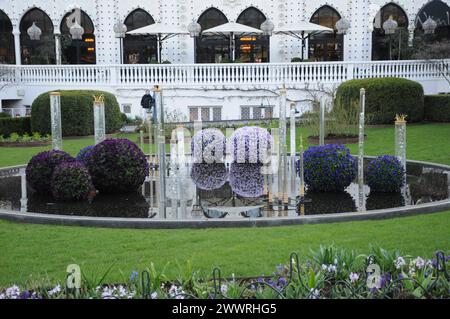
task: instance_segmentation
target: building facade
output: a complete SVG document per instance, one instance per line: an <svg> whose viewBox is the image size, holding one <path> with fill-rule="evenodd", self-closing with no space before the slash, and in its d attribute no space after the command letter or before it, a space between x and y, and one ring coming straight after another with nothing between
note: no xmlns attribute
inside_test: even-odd
<svg viewBox="0 0 450 319"><path fill-rule="evenodd" d="M290 89L290 101L307 101L312 91L330 90L344 80L361 76L402 76L419 79L429 94L449 90L433 75L428 78L409 69L409 49L416 39L423 37L422 23L431 17L437 24L434 40L450 39L450 0L336 0L332 1L238 0L161 0L157 1L141 0L120 1L116 0L78 0L68 1L0 0L0 64L6 68L3 77L13 79L0 90L1 107L11 109L29 106L37 95L46 91L57 89L97 87L115 93L123 111L132 115L140 115L139 101L145 89L159 83L167 88L165 95L168 108L186 119L216 120L276 117L275 91L283 85ZM171 64L156 65L157 41L153 36L127 36L123 39L116 37L113 26L119 22L126 25L128 31L157 22L184 28L192 21L196 21L205 29L232 21L258 28L266 20L273 21L275 29L301 21L308 21L335 29L339 19L349 20L350 28L345 35L337 32L314 34L307 38L304 47L298 38L286 35L236 37L236 59L242 63L229 65L230 57L229 40L216 36L203 36L192 38L188 35L173 36L163 41L161 60ZM81 40L73 40L67 21L75 21L83 27ZM394 35L387 35L382 24L390 18L397 22L398 28ZM28 33L33 24L39 28L40 35L38 40L31 39ZM309 63L290 63L303 56ZM365 64L370 71L358 69Z"/></svg>

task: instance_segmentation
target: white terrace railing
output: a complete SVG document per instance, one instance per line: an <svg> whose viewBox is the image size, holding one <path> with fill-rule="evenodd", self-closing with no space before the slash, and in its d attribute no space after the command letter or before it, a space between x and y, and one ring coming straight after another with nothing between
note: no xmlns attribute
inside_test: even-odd
<svg viewBox="0 0 450 319"><path fill-rule="evenodd" d="M450 60L439 61L380 61L358 62L278 63L244 64L204 64L124 65L32 65L22 66L0 65L0 82L31 85L92 85L129 87L159 84L164 85L255 85L267 85L283 83L287 85L293 85L305 83L338 83L352 79L386 77L400 77L415 80L433 80L441 78L442 70L449 70Z"/></svg>

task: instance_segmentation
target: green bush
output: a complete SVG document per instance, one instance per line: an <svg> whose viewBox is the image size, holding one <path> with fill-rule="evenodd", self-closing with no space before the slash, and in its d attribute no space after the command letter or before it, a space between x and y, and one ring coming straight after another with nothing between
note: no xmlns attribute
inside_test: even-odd
<svg viewBox="0 0 450 319"><path fill-rule="evenodd" d="M4 112L0 112L0 118L11 118L11 115L8 113Z"/></svg>
<svg viewBox="0 0 450 319"><path fill-rule="evenodd" d="M350 80L340 85L337 91L336 98L336 104L345 107L352 107L355 101L359 101L360 89L365 87L366 91L366 106L367 124L392 124L396 114L404 114L408 115L408 122L419 122L423 120L424 112L424 97L423 88L419 83L405 79L399 78L374 78L368 79Z"/></svg>
<svg viewBox="0 0 450 319"><path fill-rule="evenodd" d="M66 91L60 91L61 95L62 136L79 136L94 135L93 104L93 95L104 94L105 107L106 129L107 133L111 133L117 131L122 126L122 119L119 105L114 95L108 92L88 90L70 90ZM32 105L32 110L31 127L34 132L38 132L42 134L46 134L51 133L50 100L49 92L42 94L35 99Z"/></svg>
<svg viewBox="0 0 450 319"><path fill-rule="evenodd" d="M0 118L0 135L7 137L11 135L11 133L16 133L20 135L29 134L31 134L30 121L30 117L19 117L15 118Z"/></svg>
<svg viewBox="0 0 450 319"><path fill-rule="evenodd" d="M443 94L439 95L431 95L425 96L425 119L430 121L441 122L450 122L450 94Z"/></svg>

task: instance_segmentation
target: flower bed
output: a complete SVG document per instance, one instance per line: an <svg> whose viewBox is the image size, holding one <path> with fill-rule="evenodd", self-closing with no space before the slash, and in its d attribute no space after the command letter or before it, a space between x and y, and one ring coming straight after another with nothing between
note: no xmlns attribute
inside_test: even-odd
<svg viewBox="0 0 450 319"><path fill-rule="evenodd" d="M219 268L214 269L211 277L202 277L198 271L185 272L180 268L179 280L171 281L164 281L165 275L151 264L148 270L141 272L133 271L127 282L117 284L94 283L82 280L81 287L78 291L67 289L62 284L39 284L33 281L33 288L14 285L0 291L0 299L59 299L72 298L115 299L243 299L338 299L345 298L364 299L445 298L450 298L450 286L448 269L450 257L441 252L436 252L433 258L429 259L418 256L413 257L401 255L398 251L387 251L373 246L367 255L360 255L355 252L331 247L321 247L306 259L300 259L296 252L290 255L287 263L278 265L271 276L244 278L222 278ZM106 274L97 278L104 278Z"/></svg>
<svg viewBox="0 0 450 319"><path fill-rule="evenodd" d="M22 135L15 133L11 133L9 137L0 136L0 147L23 147L42 146L46 146L51 144L51 135L42 136L38 133L34 133L30 135L26 133Z"/></svg>

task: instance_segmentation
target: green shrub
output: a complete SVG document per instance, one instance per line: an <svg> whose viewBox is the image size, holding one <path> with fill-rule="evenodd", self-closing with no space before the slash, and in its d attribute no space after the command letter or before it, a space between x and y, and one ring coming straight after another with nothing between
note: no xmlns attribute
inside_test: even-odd
<svg viewBox="0 0 450 319"><path fill-rule="evenodd" d="M439 95L431 95L425 96L425 119L430 121L441 122L450 122L450 94L443 94Z"/></svg>
<svg viewBox="0 0 450 319"><path fill-rule="evenodd" d="M70 90L66 91L60 91L61 95L62 136L79 136L94 135L93 104L93 95L104 94L105 107L106 129L107 133L111 133L117 131L122 126L122 120L119 105L114 95L108 92L88 90ZM47 134L51 132L50 99L49 92L42 94L35 99L32 105L32 110L31 127L34 132L38 132L42 134Z"/></svg>
<svg viewBox="0 0 450 319"><path fill-rule="evenodd" d="M30 121L30 117L18 117L16 118L0 118L0 135L2 135L6 137L10 136L11 133L16 133L20 135L27 134L31 134Z"/></svg>
<svg viewBox="0 0 450 319"><path fill-rule="evenodd" d="M0 112L0 118L11 118L11 115L8 113L4 112Z"/></svg>
<svg viewBox="0 0 450 319"><path fill-rule="evenodd" d="M392 124L396 114L408 114L408 122L419 122L423 120L424 112L424 97L423 88L419 83L405 79L399 78L373 78L369 79L350 80L340 85L337 91L336 98L336 104L342 105L342 107L352 107L355 101L359 101L360 89L365 87L366 91L366 106L367 124Z"/></svg>

